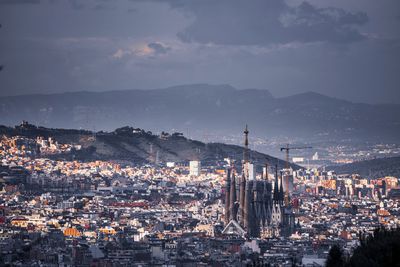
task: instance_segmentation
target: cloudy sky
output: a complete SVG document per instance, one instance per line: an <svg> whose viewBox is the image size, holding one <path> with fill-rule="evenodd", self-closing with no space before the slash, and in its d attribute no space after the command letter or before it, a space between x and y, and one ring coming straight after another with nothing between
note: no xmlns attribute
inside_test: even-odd
<svg viewBox="0 0 400 267"><path fill-rule="evenodd" d="M191 83L230 84L240 89L245 88L269 89L276 97L311 91L358 102L379 103L387 102L400 103L400 0L310 0L306 2L294 0L79 0L0 0L0 66L0 96L36 93L51 93L82 90L95 91L162 88L168 86Z"/></svg>

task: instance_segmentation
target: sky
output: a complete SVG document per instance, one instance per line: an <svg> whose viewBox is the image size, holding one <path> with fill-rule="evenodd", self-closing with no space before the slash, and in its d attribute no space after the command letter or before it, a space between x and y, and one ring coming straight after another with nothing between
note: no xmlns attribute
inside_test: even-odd
<svg viewBox="0 0 400 267"><path fill-rule="evenodd" d="M73 0L0 0L0 96L40 93L56 93L78 91L98 91L163 88L176 85L198 83L229 84L239 89L253 88L266 89L278 97L311 91L356 102L375 103L400 103L400 0L310 0L306 1L286 0Z"/></svg>

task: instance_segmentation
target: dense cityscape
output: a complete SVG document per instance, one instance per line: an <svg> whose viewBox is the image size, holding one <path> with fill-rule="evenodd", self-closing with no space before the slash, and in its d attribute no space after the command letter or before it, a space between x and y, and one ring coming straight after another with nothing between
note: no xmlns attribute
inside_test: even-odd
<svg viewBox="0 0 400 267"><path fill-rule="evenodd" d="M161 162L136 165L111 161L56 160L51 156L81 149L81 144L59 143L55 138L11 136L2 136L0 144L1 165L0 180L1 185L0 214L0 265L28 266L256 266L324 266L330 249L334 245L339 245L347 257L359 246L360 236L369 234L379 227L390 229L399 227L400 191L397 177L387 176L373 179L355 174L336 174L334 170L288 167L279 170L274 162L267 162L261 167L252 163L248 130L246 126L243 139L243 158L239 163L228 157L211 165L204 165L198 160L182 162Z"/></svg>
<svg viewBox="0 0 400 267"><path fill-rule="evenodd" d="M120 0L0 0L0 267L297 267L400 267L400 0L394 0Z"/></svg>

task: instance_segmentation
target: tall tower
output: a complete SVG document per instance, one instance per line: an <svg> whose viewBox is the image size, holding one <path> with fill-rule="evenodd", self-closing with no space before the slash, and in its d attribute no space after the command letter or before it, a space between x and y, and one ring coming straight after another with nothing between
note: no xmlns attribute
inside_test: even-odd
<svg viewBox="0 0 400 267"><path fill-rule="evenodd" d="M229 223L230 215L230 199L231 175L231 170L232 169L228 168L227 169L225 184L225 223L226 225Z"/></svg>
<svg viewBox="0 0 400 267"><path fill-rule="evenodd" d="M263 173L262 179L266 180L267 182L268 180L268 163L265 163L265 168L264 166L265 170Z"/></svg>
<svg viewBox="0 0 400 267"><path fill-rule="evenodd" d="M249 162L249 151L248 146L249 144L248 139L248 135L249 133L247 123L244 131L245 140L244 145L243 158L243 162L245 163Z"/></svg>
<svg viewBox="0 0 400 267"><path fill-rule="evenodd" d="M245 212L245 208L246 190L246 179L244 173L243 173L240 179L239 194L239 219L240 223L244 223Z"/></svg>
<svg viewBox="0 0 400 267"><path fill-rule="evenodd" d="M237 197L236 182L234 169L232 169L231 174L230 192L229 209L230 209L229 214L229 220L236 220L237 218Z"/></svg>
<svg viewBox="0 0 400 267"><path fill-rule="evenodd" d="M280 183L279 196L279 200L282 206L284 200L284 196L283 181L283 176L281 172Z"/></svg>
<svg viewBox="0 0 400 267"><path fill-rule="evenodd" d="M245 222L246 197L246 185L248 177L248 165L249 161L248 150L248 135L249 133L247 125L246 126L244 132L245 141L244 142L243 160L242 169L242 175L240 180L239 191L239 219L240 223L244 224Z"/></svg>
<svg viewBox="0 0 400 267"><path fill-rule="evenodd" d="M273 199L274 201L278 201L279 200L279 196L278 181L278 165L276 165L275 168L275 179L274 188Z"/></svg>
<svg viewBox="0 0 400 267"><path fill-rule="evenodd" d="M254 180L250 181L248 181L246 185L246 190L245 211L245 219L244 226L247 231L248 235L251 237L256 237L258 234L258 230L259 220L261 216L259 217L258 218L256 213L257 207L257 201L255 198L257 195L256 190L258 181Z"/></svg>

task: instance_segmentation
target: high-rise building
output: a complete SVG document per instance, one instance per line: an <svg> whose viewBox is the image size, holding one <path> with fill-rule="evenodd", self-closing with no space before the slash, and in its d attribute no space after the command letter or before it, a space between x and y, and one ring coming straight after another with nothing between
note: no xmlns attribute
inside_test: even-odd
<svg viewBox="0 0 400 267"><path fill-rule="evenodd" d="M248 173L248 180L255 180L256 178L256 174L255 165L249 162L247 162L245 167L247 169Z"/></svg>
<svg viewBox="0 0 400 267"><path fill-rule="evenodd" d="M190 161L189 166L190 176L200 176L201 172L201 162L199 161Z"/></svg>

